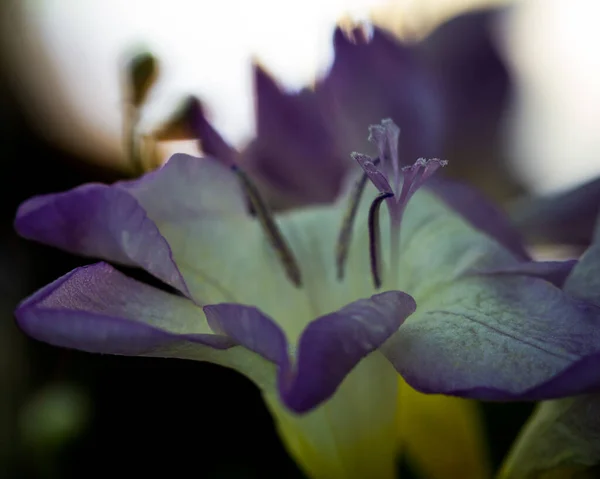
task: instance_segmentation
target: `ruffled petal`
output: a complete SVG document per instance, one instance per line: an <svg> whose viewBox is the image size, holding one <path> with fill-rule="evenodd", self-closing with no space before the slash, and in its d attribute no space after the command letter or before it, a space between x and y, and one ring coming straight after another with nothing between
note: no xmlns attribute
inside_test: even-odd
<svg viewBox="0 0 600 479"><path fill-rule="evenodd" d="M98 263L70 272L23 301L15 312L18 325L29 336L56 346L71 348L96 353L174 358L207 361L237 370L248 377L264 390L274 390L276 373L274 364L257 354L238 345L232 338L214 332L209 326L201 309L188 299L170 294L129 278L105 263Z"/></svg>
<svg viewBox="0 0 600 479"><path fill-rule="evenodd" d="M541 477L565 478L578 477L596 477L590 469L590 474L575 475L595 466L596 473L600 464L600 394L594 394L543 402L539 404L518 438L507 457L498 477L502 479L531 479Z"/></svg>
<svg viewBox="0 0 600 479"><path fill-rule="evenodd" d="M310 203L325 203L333 201L339 193L345 174L353 164L346 155L341 155L333 133L332 123L335 119L327 116L320 93L305 90L298 93L287 93L259 66L255 66L254 73L255 85L257 137L242 153L242 165L261 185L274 206L287 206Z"/></svg>
<svg viewBox="0 0 600 479"><path fill-rule="evenodd" d="M56 346L72 348L89 352L128 355L149 355L175 342L191 342L222 349L231 347L236 344L225 336L214 334L204 319L201 310L187 299L170 294L127 277L106 263L99 263L76 269L58 279L22 302L15 313L19 327L30 336Z"/></svg>
<svg viewBox="0 0 600 479"><path fill-rule="evenodd" d="M507 277L465 277L445 287L432 291L427 300L419 303L419 309L386 345L386 354L408 383L419 391L493 400L538 400L582 393L600 387L600 370L597 366L600 358L600 308L572 298L546 281L527 277Z"/></svg>
<svg viewBox="0 0 600 479"><path fill-rule="evenodd" d="M406 294L398 291L391 291L356 301L339 310L316 319L307 326L300 337L296 353L288 344L284 334L274 322L256 308L237 304L205 305L204 310L210 324L217 331L221 331L245 347L278 364L279 368L278 387L282 402L289 408L297 412L305 412L332 396L343 379L362 358L383 344L415 309L414 300ZM290 354L297 359L290 359Z"/></svg>
<svg viewBox="0 0 600 479"><path fill-rule="evenodd" d="M473 398L507 400L513 399L536 400L586 392L600 385L600 369L589 367L598 363L600 350L600 308L566 293L539 276L544 276L543 268L520 262L497 242L474 229L457 215L449 214L449 210L425 193L418 192L406 212L403 225L399 289L406 291L416 299L419 309L384 346L385 353L408 383L421 392L464 396ZM580 261L565 283L565 288L584 267ZM496 271L505 273L493 275L473 275L475 271Z"/></svg>
<svg viewBox="0 0 600 479"><path fill-rule="evenodd" d="M401 380L398 402L398 430L403 454L407 454L410 464L425 477L433 479L483 479L491 476L489 460L487 453L481 413L478 402L471 400L440 395L427 395L417 392Z"/></svg>
<svg viewBox="0 0 600 479"><path fill-rule="evenodd" d="M112 186L89 184L67 192L32 198L20 206L15 223L17 230L21 235L80 254L143 268L161 280L200 302L210 302L210 294L206 295L200 283L213 284L217 281L217 269L209 267L216 262L222 263L223 254L216 261L208 260L204 267L210 278L202 277L203 271L197 272L199 262L213 257L216 251L228 253L224 240L251 229L250 235L258 239L259 230L247 215L245 200L236 177L227 167L212 159L203 159L181 154L173 156L165 166L134 181L120 182Z"/></svg>
<svg viewBox="0 0 600 479"><path fill-rule="evenodd" d="M126 265L141 267L166 283L187 294L187 287L183 278L173 260L171 248L139 202L128 193L113 187L97 184L88 184L63 193L44 195L31 198L20 206L15 221L15 228L21 236L51 245L81 255L103 259Z"/></svg>

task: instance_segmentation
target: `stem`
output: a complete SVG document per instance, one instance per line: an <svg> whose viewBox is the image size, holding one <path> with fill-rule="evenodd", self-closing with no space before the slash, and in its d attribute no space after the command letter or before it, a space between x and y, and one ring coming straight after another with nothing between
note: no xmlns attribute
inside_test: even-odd
<svg viewBox="0 0 600 479"><path fill-rule="evenodd" d="M125 143L125 153L128 160L132 166L136 176L142 175L144 172L144 166L142 163L136 132L140 116L139 113L139 109L134 105L129 103L125 105L123 120L123 135Z"/></svg>

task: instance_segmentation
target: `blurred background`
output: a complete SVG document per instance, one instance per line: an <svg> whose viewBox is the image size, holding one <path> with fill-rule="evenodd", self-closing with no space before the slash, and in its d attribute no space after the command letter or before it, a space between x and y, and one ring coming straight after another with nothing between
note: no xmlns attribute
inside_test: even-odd
<svg viewBox="0 0 600 479"><path fill-rule="evenodd" d="M475 182L492 196L505 202L524 194L547 194L574 186L599 174L600 69L598 17L600 5L593 0L392 0L246 1L168 0L4 0L0 5L0 144L4 152L0 209L0 477L30 478L140 476L162 473L172 477L195 471L196 477L302 477L280 444L255 386L231 371L201 363L134 358L103 357L56 349L25 338L15 326L12 313L18 301L76 266L87 264L83 259L19 239L11 226L18 204L35 194L64 190L91 181L110 182L133 175L123 139L124 66L131 55L148 49L161 61L158 79L141 112L139 131L150 133L166 120L189 93L200 98L211 121L231 144L241 149L257 134L252 62L259 62L287 91L298 91L326 75L334 60L333 35L335 24L368 21L413 46L444 88L444 120L449 126L440 153L457 166L451 173ZM485 405L485 414L493 464L497 466L532 408L529 404ZM195 141L162 142L153 152L158 164L175 151L201 153ZM484 174L489 168L502 173L505 183Z"/></svg>

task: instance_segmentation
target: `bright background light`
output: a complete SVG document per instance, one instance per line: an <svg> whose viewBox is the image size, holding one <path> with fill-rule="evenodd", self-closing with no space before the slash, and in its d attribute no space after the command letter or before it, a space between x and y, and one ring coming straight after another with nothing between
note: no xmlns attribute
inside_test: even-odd
<svg viewBox="0 0 600 479"><path fill-rule="evenodd" d="M541 192L552 191L575 185L593 176L600 175L600 58L596 47L600 44L600 2L592 0L527 0L509 17L504 35L507 57L512 61L519 85L519 97L516 104L509 143L513 152L516 166L535 189Z"/></svg>
<svg viewBox="0 0 600 479"><path fill-rule="evenodd" d="M331 38L335 23L345 14L357 19L367 19L370 8L385 3L380 0L319 0L315 1L243 0L216 1L200 0L45 0L22 3L20 33L12 26L18 38L10 38L22 70L31 72L31 53L45 57L57 78L51 88L68 90L60 94L50 92L44 78L34 75L21 79L37 94L35 99L45 106L44 113L52 115L56 135L88 153L107 148L107 139L112 150L110 156L118 156L114 150L120 148L121 114L120 68L127 53L146 47L157 55L161 63L161 76L145 110L142 125L152 125L165 119L183 97L192 92L205 100L215 124L231 142L241 144L253 134L253 107L250 59L257 59L291 89L313 82L316 74L326 69L332 58ZM57 112L69 108L80 122L67 121ZM77 141L72 129L77 129L88 145Z"/></svg>
<svg viewBox="0 0 600 479"><path fill-rule="evenodd" d="M248 0L14 0L3 28L15 83L21 87L23 103L43 133L93 161L122 166L120 73L125 55L145 46L161 59L161 76L144 112L142 127L147 129L163 120L186 94L195 93L205 102L212 120L228 140L240 147L253 135L254 127L250 60L257 59L285 85L293 89L312 82L317 74L324 72L332 59L331 40L334 24L341 18L371 19L399 33L423 34L443 19L475 5L509 3L502 0L311 0L302 1ZM600 44L600 30L595 23L600 16L600 3L590 0L521 0L498 32L517 77L519 93L507 139L517 166L537 191L546 192L574 185L600 172L600 136L595 132L600 119L600 61L594 46Z"/></svg>

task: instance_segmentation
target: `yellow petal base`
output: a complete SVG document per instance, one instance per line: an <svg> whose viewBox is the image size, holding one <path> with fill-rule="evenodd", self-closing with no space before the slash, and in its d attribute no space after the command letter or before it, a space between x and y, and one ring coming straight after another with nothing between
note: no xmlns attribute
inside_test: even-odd
<svg viewBox="0 0 600 479"><path fill-rule="evenodd" d="M409 463L425 477L432 479L484 479L490 477L490 471L480 415L479 406L475 401L448 396L421 394L400 379L398 426L403 453L407 455Z"/></svg>
<svg viewBox="0 0 600 479"><path fill-rule="evenodd" d="M295 415L281 404L276 394L265 394L265 400L275 419L279 433L288 451L309 477L317 479L392 479L396 477L397 438L395 414L397 410L398 374L380 352L374 352L360 362L341 384L332 398L314 410L304 415Z"/></svg>

